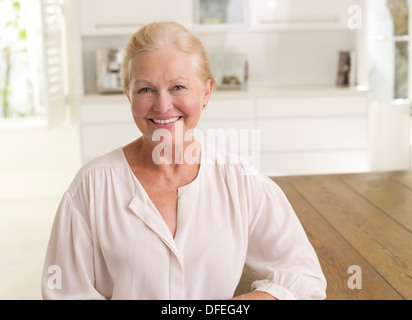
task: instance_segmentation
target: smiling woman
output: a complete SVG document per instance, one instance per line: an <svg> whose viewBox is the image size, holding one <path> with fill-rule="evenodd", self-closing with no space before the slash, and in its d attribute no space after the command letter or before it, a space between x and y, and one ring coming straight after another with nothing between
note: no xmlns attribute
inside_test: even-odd
<svg viewBox="0 0 412 320"><path fill-rule="evenodd" d="M90 162L82 168L63 197L57 213L51 236L42 279L42 292L45 299L293 299L325 299L325 280L315 252L292 208L281 190L272 180L255 172L250 174L247 165L232 156L196 140L192 134L213 91L214 81L204 49L199 40L177 23L150 23L133 35L126 47L126 57L124 67L124 91L129 100L134 121L142 133L140 138ZM249 293L233 298L245 265L255 279ZM157 162L153 155L161 143L168 145L174 151L169 162ZM61 270L59 278L49 272L50 268ZM182 154L190 153L190 160L179 161ZM157 139L160 133L168 132L170 138ZM53 281L59 281L60 287L53 285Z"/></svg>
<svg viewBox="0 0 412 320"><path fill-rule="evenodd" d="M213 80L209 79L204 84L198 77L194 64L190 62L196 59L191 55L175 48L169 44L165 48L152 51L141 52L129 61L130 85L124 90L130 102L134 119L143 136L142 142L149 145L153 145L152 137L155 130L165 128L169 128L174 137L174 126L177 121L182 122L184 133L195 128L200 118L203 106L207 104L213 88Z"/></svg>

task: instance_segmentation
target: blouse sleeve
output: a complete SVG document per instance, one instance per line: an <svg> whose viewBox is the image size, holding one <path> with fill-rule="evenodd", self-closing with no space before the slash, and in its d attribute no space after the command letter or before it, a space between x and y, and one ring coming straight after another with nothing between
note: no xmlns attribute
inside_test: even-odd
<svg viewBox="0 0 412 320"><path fill-rule="evenodd" d="M93 249L90 224L87 218L79 212L69 194L65 193L58 209L53 225L46 256L42 279L42 291L43 299L60 299L81 300L86 299L95 300L106 299L94 287L95 279L94 272Z"/></svg>
<svg viewBox="0 0 412 320"><path fill-rule="evenodd" d="M252 282L252 289L266 292L278 299L297 299L301 300L310 299L326 299L326 281L321 269L317 256L307 237L305 232L286 197L279 187L269 178L264 177L263 189L259 196L255 192L256 200L261 200L254 203L252 215L249 224L249 240L246 266L252 274L256 275L259 280Z"/></svg>

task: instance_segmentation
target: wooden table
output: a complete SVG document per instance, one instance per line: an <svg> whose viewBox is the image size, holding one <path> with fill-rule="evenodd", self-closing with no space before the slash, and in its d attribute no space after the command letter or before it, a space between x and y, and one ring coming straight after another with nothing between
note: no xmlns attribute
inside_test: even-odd
<svg viewBox="0 0 412 320"><path fill-rule="evenodd" d="M283 190L294 208L318 256L328 284L327 291L327 299L336 300L384 300L412 299L412 171L394 172L286 177L272 178Z"/></svg>

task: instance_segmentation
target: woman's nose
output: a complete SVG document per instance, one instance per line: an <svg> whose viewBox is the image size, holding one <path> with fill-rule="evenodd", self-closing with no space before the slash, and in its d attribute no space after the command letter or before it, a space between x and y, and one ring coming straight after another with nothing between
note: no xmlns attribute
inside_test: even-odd
<svg viewBox="0 0 412 320"><path fill-rule="evenodd" d="M173 109L173 105L171 97L166 93L159 92L156 97L153 108L154 110L155 111L162 114L166 114L169 110Z"/></svg>

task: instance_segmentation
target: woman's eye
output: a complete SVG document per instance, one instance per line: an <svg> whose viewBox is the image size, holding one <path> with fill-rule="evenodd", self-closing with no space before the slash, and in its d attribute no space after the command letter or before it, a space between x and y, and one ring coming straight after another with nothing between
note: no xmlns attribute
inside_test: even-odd
<svg viewBox="0 0 412 320"><path fill-rule="evenodd" d="M177 91L180 91L184 89L185 87L181 85L178 85L173 88Z"/></svg>
<svg viewBox="0 0 412 320"><path fill-rule="evenodd" d="M148 93L152 90L149 88L143 88L139 90L138 93Z"/></svg>

